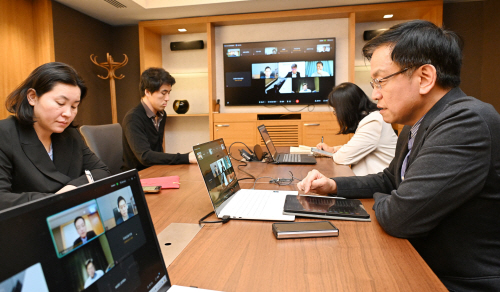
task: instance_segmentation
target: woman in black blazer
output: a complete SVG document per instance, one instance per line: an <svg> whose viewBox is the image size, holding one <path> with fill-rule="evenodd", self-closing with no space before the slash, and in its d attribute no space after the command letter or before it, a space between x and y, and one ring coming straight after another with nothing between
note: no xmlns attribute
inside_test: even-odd
<svg viewBox="0 0 500 292"><path fill-rule="evenodd" d="M85 96L87 89L82 79L74 69L66 64L54 62L45 64L35 69L23 83L9 95L6 101L7 110L15 115L0 121L0 210L56 193L61 193L87 183L87 179L84 173L86 169L90 170L95 179L104 178L110 174L107 167L85 144L77 130L71 125L77 113L78 107Z"/></svg>

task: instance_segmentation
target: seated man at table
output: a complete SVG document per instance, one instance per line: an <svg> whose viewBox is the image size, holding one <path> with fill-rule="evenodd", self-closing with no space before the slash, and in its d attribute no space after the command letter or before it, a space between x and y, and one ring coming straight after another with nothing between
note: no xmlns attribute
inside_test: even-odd
<svg viewBox="0 0 500 292"><path fill-rule="evenodd" d="M467 95L459 88L462 57L462 41L455 33L442 29L427 21L417 20L396 25L364 45L363 54L371 63L372 84L373 89L372 98L377 101L385 122L405 125L398 139L395 157L388 167L381 173L355 177L328 178L313 169L297 187L306 193L333 194L348 198L375 198L373 207L378 222L387 233L396 237L407 238L448 289L455 291L498 291L500 283L500 116L492 106Z"/></svg>
<svg viewBox="0 0 500 292"><path fill-rule="evenodd" d="M153 165L164 164L181 164L196 163L196 159L193 152L183 154L177 153L176 154L164 153L163 148L163 142L166 119L166 115L165 108L169 100L169 95L176 80L166 71L162 68L149 68L141 74L140 89L143 96L140 103L134 108L129 111L124 118L122 125L123 129L123 163L122 170L134 169L141 170Z"/></svg>

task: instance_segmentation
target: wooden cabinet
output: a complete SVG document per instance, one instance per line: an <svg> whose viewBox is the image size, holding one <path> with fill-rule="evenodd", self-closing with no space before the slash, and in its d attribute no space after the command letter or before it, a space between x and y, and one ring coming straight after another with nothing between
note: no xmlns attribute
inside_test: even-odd
<svg viewBox="0 0 500 292"><path fill-rule="evenodd" d="M353 134L346 135L342 135L336 134L340 131L340 127L335 117L332 112L324 112L320 113L316 113L313 115L305 115L304 119L302 123L302 137L303 145L314 146L321 141L323 136L325 143L331 146L342 145L348 142L352 135Z"/></svg>
<svg viewBox="0 0 500 292"><path fill-rule="evenodd" d="M345 144L349 140L352 135L337 135L339 130L339 126L334 115L330 112L312 112L310 113L299 113L291 114L287 113L267 114L214 114L214 139L223 138L227 146L236 141L242 142L251 147L256 144L265 146L257 129L258 126L264 124L276 147L277 146L296 146L301 145L314 146L321 141L321 137L324 137L324 142L332 146Z"/></svg>
<svg viewBox="0 0 500 292"><path fill-rule="evenodd" d="M226 145L228 147L235 142L242 142L252 149L257 143L256 135L257 133L256 122L223 122L221 123L214 123L214 139L223 138Z"/></svg>

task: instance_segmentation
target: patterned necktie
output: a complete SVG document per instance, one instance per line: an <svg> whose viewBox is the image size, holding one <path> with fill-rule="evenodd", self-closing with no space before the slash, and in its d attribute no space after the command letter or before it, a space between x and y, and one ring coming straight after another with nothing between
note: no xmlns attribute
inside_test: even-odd
<svg viewBox="0 0 500 292"><path fill-rule="evenodd" d="M410 156L414 141L414 134L413 136L411 130L409 133L408 150L409 150L403 162L401 169L401 179L404 180L404 177L407 167L408 160L409 156Z"/></svg>

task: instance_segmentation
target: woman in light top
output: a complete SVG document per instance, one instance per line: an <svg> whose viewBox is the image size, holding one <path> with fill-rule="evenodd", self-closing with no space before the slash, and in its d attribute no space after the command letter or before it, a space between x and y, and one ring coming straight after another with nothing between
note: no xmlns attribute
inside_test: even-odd
<svg viewBox="0 0 500 292"><path fill-rule="evenodd" d="M109 175L109 171L106 165L86 146L77 129L71 126L78 110L79 105L86 94L87 89L83 81L74 69L66 64L53 62L42 65L35 69L21 85L8 96L6 102L7 110L15 115L0 121L0 210L56 193L62 193L89 182L84 172L89 169L95 179L100 179Z"/></svg>
<svg viewBox="0 0 500 292"><path fill-rule="evenodd" d="M344 145L332 147L324 143L319 143L316 147L323 150L334 153L333 158L336 163L346 165L351 165L354 173L358 176L380 172L388 166L394 157L397 139L397 137L391 125L385 122L377 107L359 87L355 84L346 82L334 87L332 91L329 95L328 104L331 106L340 126L340 130L338 134L349 134L354 133L353 137Z"/></svg>

